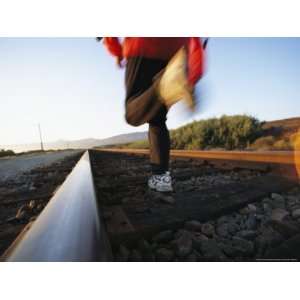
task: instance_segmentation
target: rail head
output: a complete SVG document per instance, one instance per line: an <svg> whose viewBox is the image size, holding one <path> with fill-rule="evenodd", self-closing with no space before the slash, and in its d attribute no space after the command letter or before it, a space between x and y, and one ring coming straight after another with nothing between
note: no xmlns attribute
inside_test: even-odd
<svg viewBox="0 0 300 300"><path fill-rule="evenodd" d="M83 155L67 178L50 200L45 208L34 223L14 245L5 256L5 261L105 261L110 259L111 252L109 251L105 235L105 231L100 221L97 201L90 161L89 153L87 150Z"/></svg>
<svg viewBox="0 0 300 300"><path fill-rule="evenodd" d="M299 164L300 160L300 151L297 150L293 151L225 151L203 150L171 150L171 156L175 157L207 159L225 160L232 161L241 161L261 163L284 164L288 165L292 165ZM97 151L104 151L120 153L144 154L149 155L149 149L129 149L125 148L121 149L115 148L98 148Z"/></svg>

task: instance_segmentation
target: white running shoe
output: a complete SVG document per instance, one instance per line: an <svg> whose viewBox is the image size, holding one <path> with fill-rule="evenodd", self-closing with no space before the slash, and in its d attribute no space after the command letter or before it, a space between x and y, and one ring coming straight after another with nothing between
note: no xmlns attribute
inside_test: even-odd
<svg viewBox="0 0 300 300"><path fill-rule="evenodd" d="M166 172L166 173L159 175L152 175L148 181L148 184L149 188L153 189L159 192L169 192L173 191L172 183L172 179L170 175L170 172Z"/></svg>
<svg viewBox="0 0 300 300"><path fill-rule="evenodd" d="M159 80L158 87L158 93L160 97L162 102L169 108L178 101L183 100L191 110L195 110L195 101L194 97L193 90L188 81L187 72L187 56L185 48L181 48L174 56L169 62L162 74Z"/></svg>

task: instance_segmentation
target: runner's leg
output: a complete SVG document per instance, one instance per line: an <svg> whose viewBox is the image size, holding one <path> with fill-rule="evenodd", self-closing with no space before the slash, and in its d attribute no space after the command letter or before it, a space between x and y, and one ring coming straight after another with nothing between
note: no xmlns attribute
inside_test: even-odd
<svg viewBox="0 0 300 300"><path fill-rule="evenodd" d="M134 126L139 126L146 123L155 118L155 117L164 106L159 100L156 90L156 85L154 79L159 72L164 69L167 64L167 61L165 61L140 57L133 57L128 59L126 67L125 82L126 80L126 113L125 118L128 123Z"/></svg>
<svg viewBox="0 0 300 300"><path fill-rule="evenodd" d="M152 174L162 174L169 170L169 165L170 140L170 138L168 130L166 124L166 118L167 110L164 106L156 116L156 117L149 121L149 132L148 132L150 152L150 161L152 169Z"/></svg>

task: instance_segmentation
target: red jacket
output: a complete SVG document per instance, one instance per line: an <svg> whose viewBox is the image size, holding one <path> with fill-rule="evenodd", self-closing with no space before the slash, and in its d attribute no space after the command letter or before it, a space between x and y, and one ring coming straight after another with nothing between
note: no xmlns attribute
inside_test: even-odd
<svg viewBox="0 0 300 300"><path fill-rule="evenodd" d="M200 38L194 37L180 37L176 38L172 37L126 37L121 45L117 37L104 37L104 43L110 53L114 56L124 58L140 56L150 58L166 60L170 60L173 55L182 47L185 46L188 51L188 74L189 82L193 85L200 79L203 74L204 56L203 50Z"/></svg>

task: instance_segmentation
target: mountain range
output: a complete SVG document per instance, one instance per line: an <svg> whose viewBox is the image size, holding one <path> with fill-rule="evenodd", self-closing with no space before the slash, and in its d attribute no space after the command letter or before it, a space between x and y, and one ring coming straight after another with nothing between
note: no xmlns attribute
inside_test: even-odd
<svg viewBox="0 0 300 300"><path fill-rule="evenodd" d="M62 149L70 149L68 148L77 149L84 149L103 146L112 145L122 144L134 142L139 140L143 140L147 138L147 132L133 132L135 133L122 134L103 139L99 139L91 138L76 140L59 140L54 142L44 143L44 149L47 150L51 149L55 150ZM22 152L41 149L40 143L32 143L30 144L8 145L0 145L0 149L8 149L12 150L16 152Z"/></svg>

